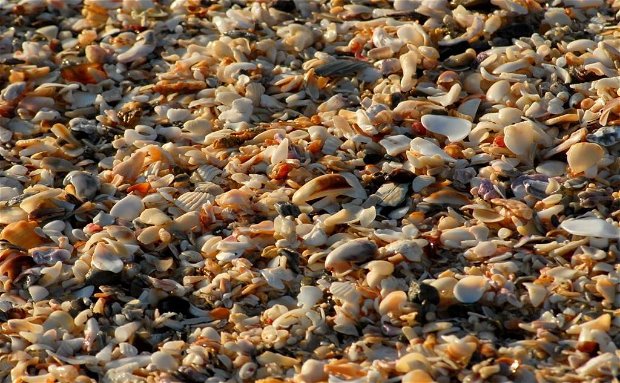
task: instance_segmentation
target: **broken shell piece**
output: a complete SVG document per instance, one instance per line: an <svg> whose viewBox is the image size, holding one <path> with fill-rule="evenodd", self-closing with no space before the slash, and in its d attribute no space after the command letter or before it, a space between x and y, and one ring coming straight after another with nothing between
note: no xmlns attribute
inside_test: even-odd
<svg viewBox="0 0 620 383"><path fill-rule="evenodd" d="M455 298L462 303L474 303L480 300L488 287L488 283L486 278L482 276L467 276L458 281L454 287L453 293Z"/></svg>
<svg viewBox="0 0 620 383"><path fill-rule="evenodd" d="M459 206L466 205L470 203L470 201L467 196L454 190L450 188L445 188L432 194L422 200L425 202L436 204L447 205Z"/></svg>
<svg viewBox="0 0 620 383"><path fill-rule="evenodd" d="M538 307L539 305L543 303L547 295L547 289L542 285L531 283L524 283L523 285L527 288L528 294L530 301L534 307Z"/></svg>
<svg viewBox="0 0 620 383"><path fill-rule="evenodd" d="M336 197L340 195L345 195L354 198L367 198L363 188L355 176L344 174L327 174L315 178L305 184L294 193L292 198L292 202L297 205L301 205L313 200L324 197Z"/></svg>
<svg viewBox="0 0 620 383"><path fill-rule="evenodd" d="M411 139L409 137L402 135L397 135L393 136L387 137L378 142L386 149L387 154L391 156L395 156L407 150L410 146Z"/></svg>
<svg viewBox="0 0 620 383"><path fill-rule="evenodd" d="M455 159L449 155L437 145L425 139L420 137L416 137L411 141L410 145L410 149L415 152L417 152L424 156L433 156L437 155L446 161L454 163Z"/></svg>
<svg viewBox="0 0 620 383"><path fill-rule="evenodd" d="M568 219L564 220L559 226L571 234L589 237L597 237L613 239L620 239L620 228L602 219L593 217L586 217L588 218Z"/></svg>
<svg viewBox="0 0 620 383"><path fill-rule="evenodd" d="M377 252L378 248L374 242L364 239L357 239L345 243L337 247L328 254L325 261L325 268L329 270L333 270L339 273L347 271L354 264L360 264L374 258Z"/></svg>
<svg viewBox="0 0 620 383"><path fill-rule="evenodd" d="M438 134L446 136L450 142L457 142L461 141L471 133L472 123L464 119L440 115L432 115L428 114L421 117L421 124L429 131Z"/></svg>
<svg viewBox="0 0 620 383"><path fill-rule="evenodd" d="M16 246L25 249L30 249L39 246L44 243L44 239L35 232L35 230L38 226L37 222L24 220L12 223L11 223L2 229L0 234L0 238L7 241Z"/></svg>
<svg viewBox="0 0 620 383"><path fill-rule="evenodd" d="M568 150L567 155L568 164L571 170L575 173L580 173L599 163L603 157L605 152L603 148L598 144L586 142L573 144Z"/></svg>
<svg viewBox="0 0 620 383"><path fill-rule="evenodd" d="M523 122L511 125L504 128L504 143L509 150L518 156L523 156L527 155L534 141L534 136L533 129L530 122Z"/></svg>

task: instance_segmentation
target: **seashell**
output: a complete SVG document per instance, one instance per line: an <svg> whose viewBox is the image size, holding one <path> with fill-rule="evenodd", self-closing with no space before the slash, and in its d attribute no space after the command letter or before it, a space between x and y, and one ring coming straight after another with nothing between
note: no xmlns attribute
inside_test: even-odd
<svg viewBox="0 0 620 383"><path fill-rule="evenodd" d="M465 277L457 282L454 287L453 292L454 296L459 302L469 304L479 301L488 288L488 283L486 278L482 276L477 276L471 275Z"/></svg>
<svg viewBox="0 0 620 383"><path fill-rule="evenodd" d="M302 286L299 293L297 297L298 304L305 308L310 308L314 306L323 297L323 293L318 287L314 286Z"/></svg>
<svg viewBox="0 0 620 383"><path fill-rule="evenodd" d="M294 193L292 198L292 202L297 205L302 205L309 201L324 197L336 197L340 195L345 195L354 198L366 198L366 193L356 177L349 174L327 174L314 178L305 184Z"/></svg>
<svg viewBox="0 0 620 383"><path fill-rule="evenodd" d="M236 211L252 211L252 204L250 200L251 195L246 192L238 189L234 189L227 192L220 194L215 200L218 205L223 208L229 208Z"/></svg>
<svg viewBox="0 0 620 383"><path fill-rule="evenodd" d="M144 205L141 199L134 195L127 195L122 199L116 202L112 208L109 214L115 217L126 220L131 221L140 216L144 209Z"/></svg>
<svg viewBox="0 0 620 383"><path fill-rule="evenodd" d="M541 305L544 301L548 293L545 286L537 284L531 283L524 283L523 285L527 288L528 294L530 301L535 308Z"/></svg>
<svg viewBox="0 0 620 383"><path fill-rule="evenodd" d="M159 370L166 371L176 371L178 367L178 363L176 359L170 354L166 352L160 351L156 351L151 356L151 364Z"/></svg>
<svg viewBox="0 0 620 383"><path fill-rule="evenodd" d="M411 138L403 135L395 135L393 136L389 136L379 141L379 144L384 147L388 155L392 156L396 156L406 151L410 146Z"/></svg>
<svg viewBox="0 0 620 383"><path fill-rule="evenodd" d="M597 237L613 239L620 239L620 228L602 219L594 217L585 217L587 218L567 219L562 222L559 227L571 234L589 237Z"/></svg>
<svg viewBox="0 0 620 383"><path fill-rule="evenodd" d="M354 239L356 240L349 241L337 247L328 254L325 261L325 268L329 270L333 270L339 273L344 272L350 268L352 264L360 264L374 258L378 250L377 246L374 242L364 239Z"/></svg>
<svg viewBox="0 0 620 383"><path fill-rule="evenodd" d="M39 265L45 265L50 266L54 265L58 262L63 262L68 260L71 256L71 252L65 249L60 248L48 247L37 247L29 249L29 253L35 263Z"/></svg>
<svg viewBox="0 0 620 383"><path fill-rule="evenodd" d="M444 161L453 162L456 160L449 155L438 146L435 144L425 139L420 137L416 137L411 141L410 145L410 149L415 152L417 152L424 156L431 156L431 157L436 155L443 159Z"/></svg>
<svg viewBox="0 0 620 383"><path fill-rule="evenodd" d="M582 142L572 145L567 152L567 159L570 169L575 173L580 173L599 163L603 157L605 153L604 149L598 144L586 142Z"/></svg>
<svg viewBox="0 0 620 383"><path fill-rule="evenodd" d="M403 373L411 372L417 369L420 370L427 370L430 366L429 362L423 354L415 352L411 352L399 358L399 359L396 363L396 371Z"/></svg>
<svg viewBox="0 0 620 383"><path fill-rule="evenodd" d="M131 338L137 331L142 326L140 321L134 321L120 326L115 329L114 334L115 339L119 342L124 342Z"/></svg>
<svg viewBox="0 0 620 383"><path fill-rule="evenodd" d="M506 80L499 80L489 87L486 94L486 97L488 101L496 103L501 103L504 98L510 93L510 83Z"/></svg>
<svg viewBox="0 0 620 383"><path fill-rule="evenodd" d="M326 362L312 359L307 359L304 363L301 368L299 376L302 381L309 383L316 383L321 382L327 380L328 375L325 371Z"/></svg>
<svg viewBox="0 0 620 383"><path fill-rule="evenodd" d="M439 95L433 96L428 97L428 100L438 103L443 106L447 107L455 103L459 98L461 91L461 85L457 83L453 85L447 93Z"/></svg>
<svg viewBox="0 0 620 383"><path fill-rule="evenodd" d="M196 211L200 210L203 205L208 202L214 203L214 199L212 195L206 192L198 191L188 192L182 194L177 198L175 199L174 204L181 209L187 212Z"/></svg>
<svg viewBox="0 0 620 383"><path fill-rule="evenodd" d="M561 161L545 161L536 167L536 171L549 177L555 177L564 175L566 172L567 164Z"/></svg>
<svg viewBox="0 0 620 383"><path fill-rule="evenodd" d="M407 184L385 183L372 195L367 199L363 205L364 209L377 204L381 206L395 207L400 205L407 197L409 193L409 188Z"/></svg>
<svg viewBox="0 0 620 383"><path fill-rule="evenodd" d="M113 273L118 273L123 270L124 263L122 259L115 253L113 248L109 245L102 243L98 243L95 247L91 262L93 266L100 270L105 271L109 271Z"/></svg>
<svg viewBox="0 0 620 383"><path fill-rule="evenodd" d="M129 159L120 162L114 166L112 170L114 174L121 176L124 182L133 182L138 176L142 169L147 154L143 151L138 151L131 155Z"/></svg>
<svg viewBox="0 0 620 383"><path fill-rule="evenodd" d="M31 221L24 220L11 223L4 227L0 233L0 238L18 247L25 249L30 249L41 245L46 241L40 236L39 236L35 230L39 227L37 221Z"/></svg>
<svg viewBox="0 0 620 383"><path fill-rule="evenodd" d="M453 55L445 59L442 64L445 69L457 71L461 71L469 69L474 62L477 56L477 52L473 49L469 48L464 52L459 54Z"/></svg>
<svg viewBox="0 0 620 383"><path fill-rule="evenodd" d="M607 147L613 146L620 141L620 126L608 126L606 127L602 127L598 129L592 133L586 136L587 141L593 143Z"/></svg>
<svg viewBox="0 0 620 383"><path fill-rule="evenodd" d="M146 58L149 54L153 52L156 46L156 39L153 31L146 31L136 43L123 53L119 54L116 58L119 63L129 63L137 60L141 58Z"/></svg>
<svg viewBox="0 0 620 383"><path fill-rule="evenodd" d="M139 217L140 221L148 225L153 225L157 226L166 224L172 221L170 217L160 210L156 208L150 208L144 210Z"/></svg>
<svg viewBox="0 0 620 383"><path fill-rule="evenodd" d="M319 66L315 68L316 75L326 77L348 77L360 72L369 67L368 63L363 61L349 60L337 59L324 64Z"/></svg>
<svg viewBox="0 0 620 383"><path fill-rule="evenodd" d="M427 372L421 369L414 369L403 375L401 382L404 383L431 383L435 382L432 376Z"/></svg>
<svg viewBox="0 0 620 383"><path fill-rule="evenodd" d="M97 193L100 187L100 183L99 178L92 174L81 171L72 171L63 179L63 186L71 185L73 189L73 194L81 200L84 201L93 199Z"/></svg>
<svg viewBox="0 0 620 383"><path fill-rule="evenodd" d="M446 205L460 206L469 204L470 201L467 196L454 190L450 188L445 188L441 190L433 193L427 197L425 197L422 201L435 204Z"/></svg>
<svg viewBox="0 0 620 383"><path fill-rule="evenodd" d="M382 315L392 314L394 316L398 318L403 312L404 306L407 301L407 294L403 291L392 291L386 296L382 299L379 305L379 314Z"/></svg>
<svg viewBox="0 0 620 383"><path fill-rule="evenodd" d="M506 218L494 210L488 209L473 209L472 216L481 222L487 223L491 223L503 221Z"/></svg>
<svg viewBox="0 0 620 383"><path fill-rule="evenodd" d="M461 141L471 133L472 123L464 119L440 115L432 115L428 114L421 117L421 124L429 131L446 136L450 142L457 142Z"/></svg>
<svg viewBox="0 0 620 383"><path fill-rule="evenodd" d="M366 281L370 287L377 287L383 279L387 276L391 275L394 270L394 265L387 261L378 260L369 262L366 268L370 270L366 277Z"/></svg>
<svg viewBox="0 0 620 383"><path fill-rule="evenodd" d="M459 114L464 115L471 117L472 122L475 118L482 100L479 98L473 98L468 100L461 103L457 109Z"/></svg>
<svg viewBox="0 0 620 383"><path fill-rule="evenodd" d="M504 143L509 150L518 156L526 156L531 149L534 139L534 135L532 127L530 123L526 121L508 126L504 128Z"/></svg>

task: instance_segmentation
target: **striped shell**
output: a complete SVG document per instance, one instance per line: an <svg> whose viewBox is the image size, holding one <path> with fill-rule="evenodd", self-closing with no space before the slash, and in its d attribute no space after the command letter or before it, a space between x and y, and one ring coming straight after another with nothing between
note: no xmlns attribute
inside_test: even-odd
<svg viewBox="0 0 620 383"><path fill-rule="evenodd" d="M214 166L210 165L203 165L198 167L195 171L195 173L202 181L207 182L213 181L217 176L221 175L222 171L222 170Z"/></svg>
<svg viewBox="0 0 620 383"><path fill-rule="evenodd" d="M202 205L208 202L214 202L214 197L210 194L205 192L199 191L195 191L191 192L187 192L180 195L175 201L175 205L181 209L187 212L196 211L200 209Z"/></svg>

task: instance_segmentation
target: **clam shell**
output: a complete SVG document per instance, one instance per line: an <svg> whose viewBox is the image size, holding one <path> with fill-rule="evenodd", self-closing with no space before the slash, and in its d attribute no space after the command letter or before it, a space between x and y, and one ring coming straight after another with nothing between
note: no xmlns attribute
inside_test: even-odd
<svg viewBox="0 0 620 383"><path fill-rule="evenodd" d="M91 262L93 266L100 270L113 272L114 273L118 273L123 270L124 263L122 259L115 253L112 247L106 244L102 243L98 243L95 247Z"/></svg>
<svg viewBox="0 0 620 383"><path fill-rule="evenodd" d="M568 150L567 155L568 165L574 173L580 173L595 165L603 158L605 151L600 145L588 142L582 142L572 145Z"/></svg>
<svg viewBox="0 0 620 383"><path fill-rule="evenodd" d="M334 270L338 272L344 272L354 263L360 264L366 262L371 259L373 259L378 249L376 244L374 242L364 239L357 239L345 243L337 247L328 254L325 261L325 268L329 270Z"/></svg>
<svg viewBox="0 0 620 383"><path fill-rule="evenodd" d="M486 278L482 276L467 276L458 281L454 287L453 292L454 296L459 302L468 304L470 303L474 303L480 300L488 287L488 283Z"/></svg>
<svg viewBox="0 0 620 383"><path fill-rule="evenodd" d="M522 156L527 155L534 141L534 134L530 123L526 121L508 126L504 128L504 141L507 148L512 152L518 156Z"/></svg>
<svg viewBox="0 0 620 383"><path fill-rule="evenodd" d="M440 115L427 115L422 116L421 121L422 125L429 131L438 134L446 136L450 142L457 142L461 141L468 136L472 128L472 123L467 120L459 118Z"/></svg>
<svg viewBox="0 0 620 383"><path fill-rule="evenodd" d="M132 195L128 195L120 200L114 205L110 211L110 215L119 218L131 221L132 220L140 216L140 215L144 209L144 205L142 201L138 196Z"/></svg>
<svg viewBox="0 0 620 383"><path fill-rule="evenodd" d="M593 217L586 217L588 218L570 219L564 220L560 225L561 228L571 234L589 237L597 237L613 239L620 239L620 228L602 219Z"/></svg>

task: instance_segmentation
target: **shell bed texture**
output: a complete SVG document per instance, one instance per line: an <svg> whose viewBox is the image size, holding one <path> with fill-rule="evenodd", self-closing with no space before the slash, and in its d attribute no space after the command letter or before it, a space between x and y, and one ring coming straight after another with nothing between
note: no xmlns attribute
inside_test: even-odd
<svg viewBox="0 0 620 383"><path fill-rule="evenodd" d="M617 382L620 377L620 0L0 0L0 382L44 383L294 382L298 383Z"/></svg>

